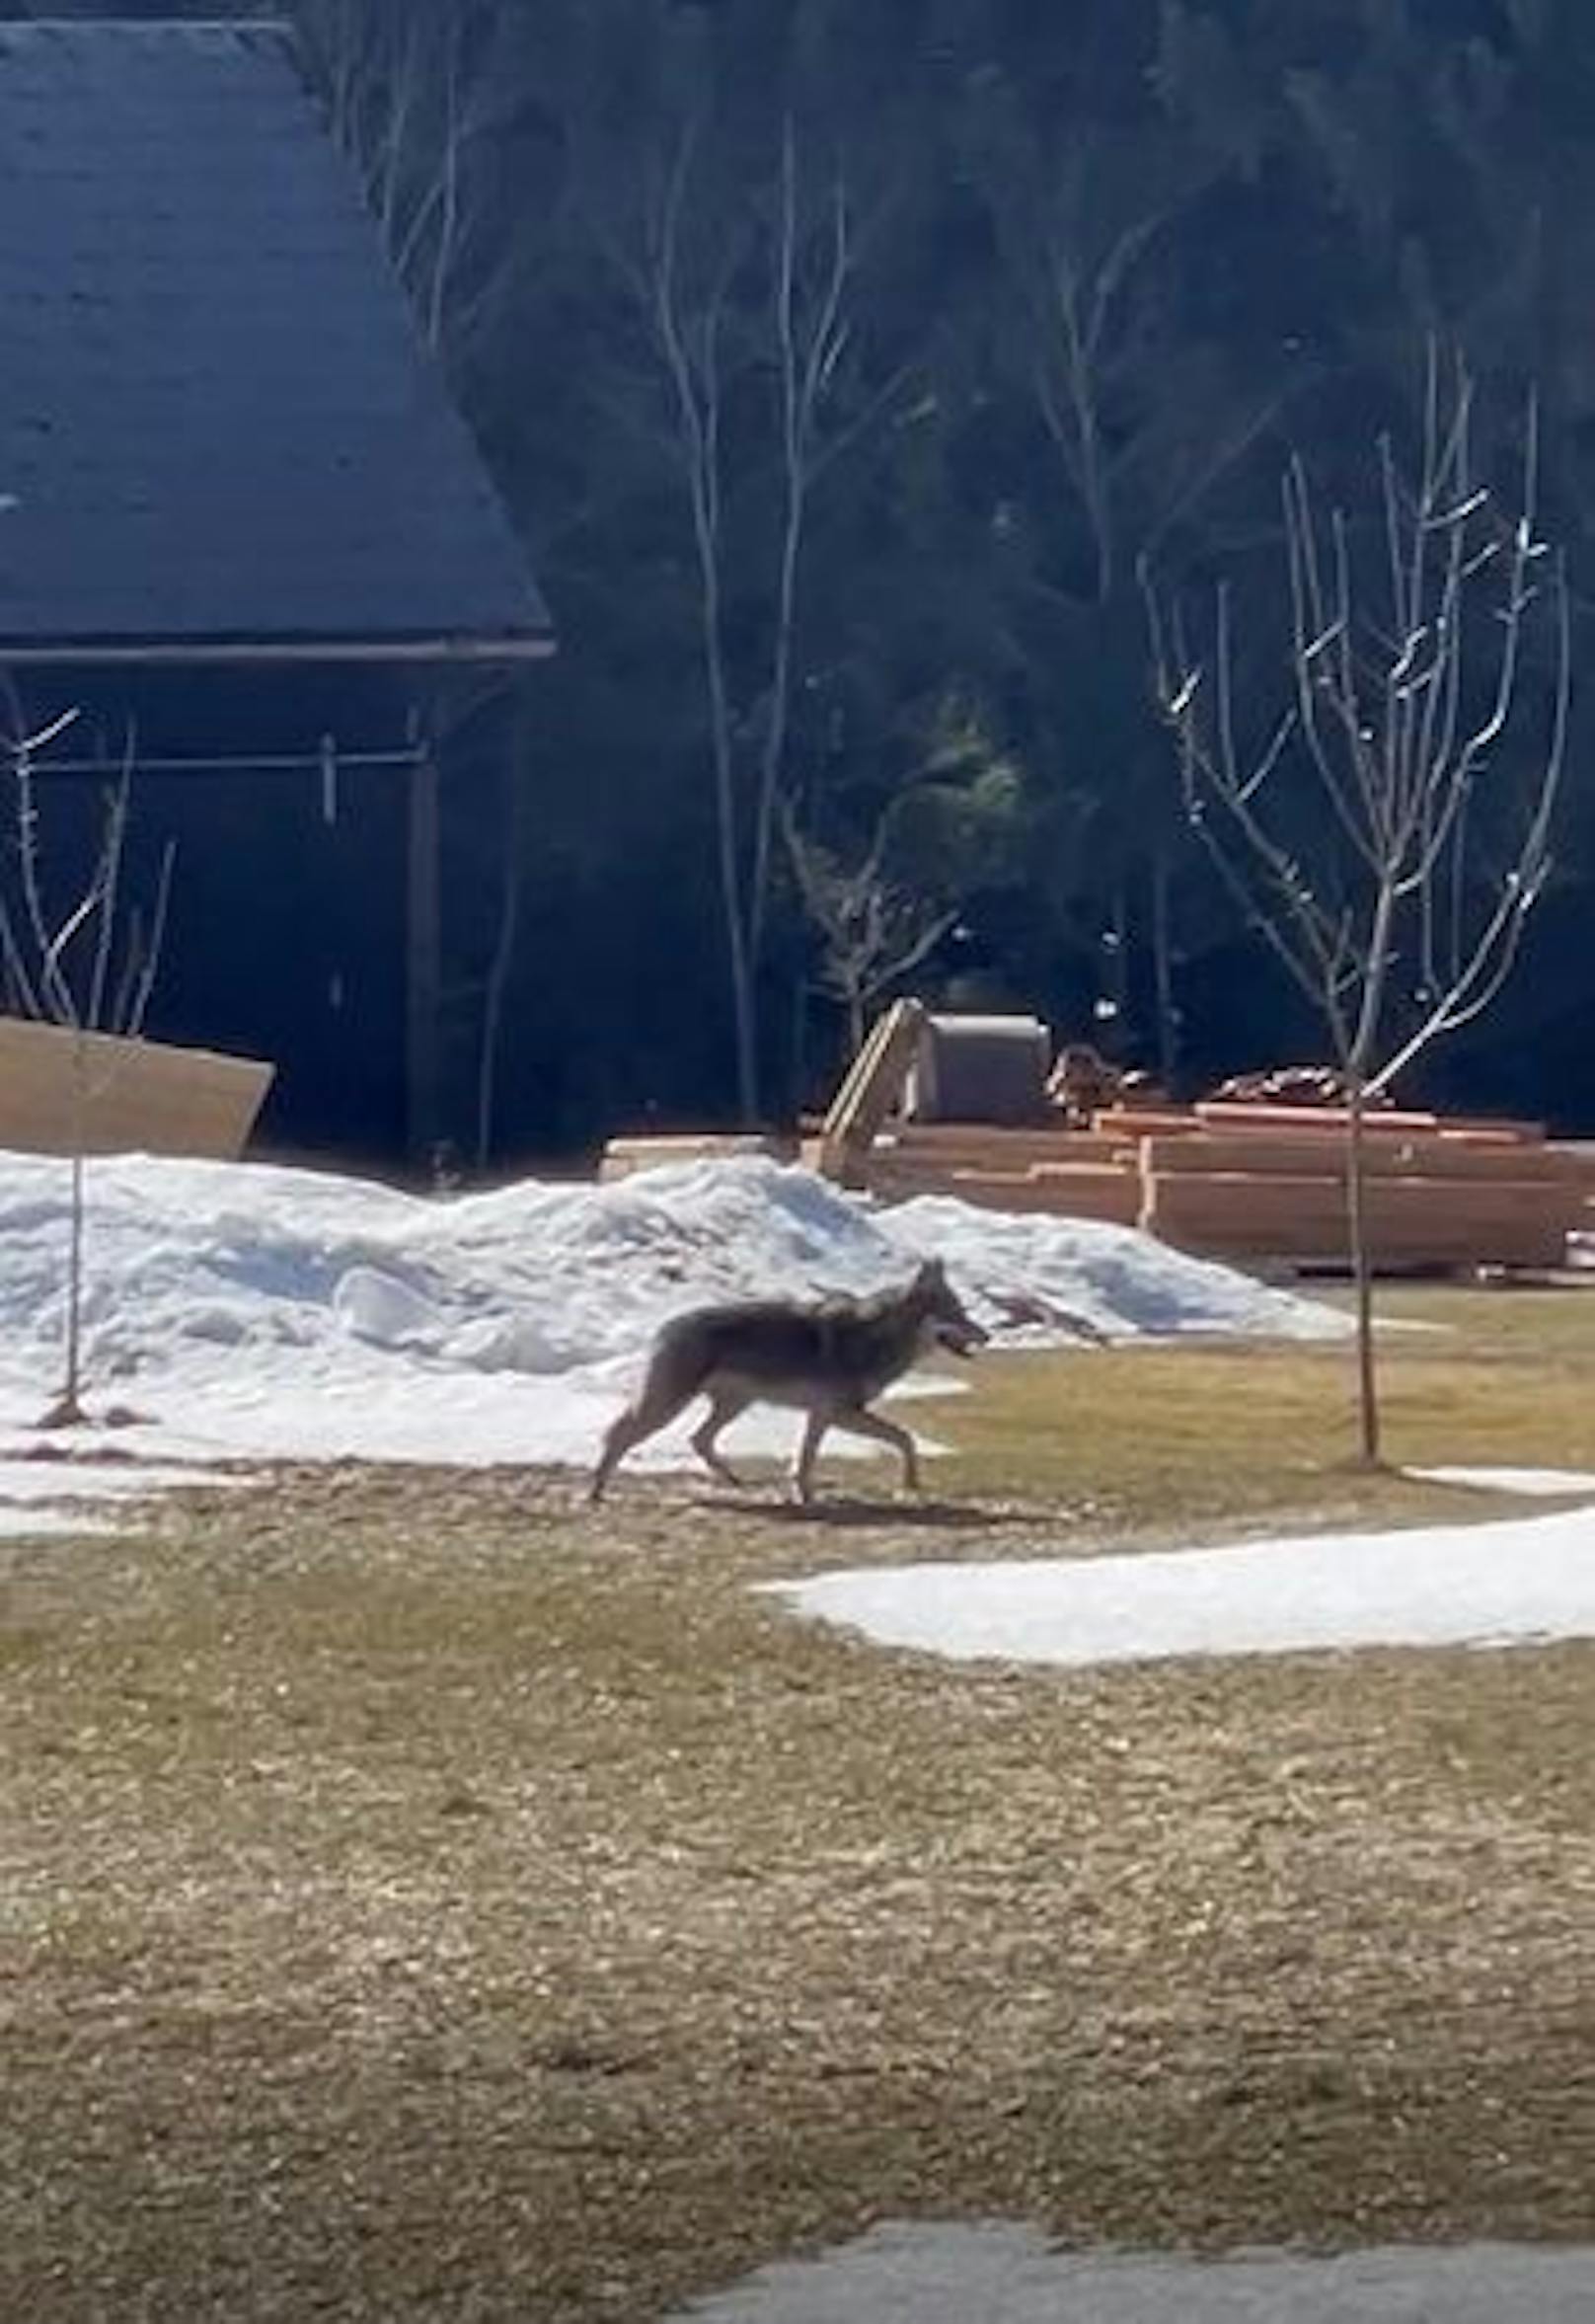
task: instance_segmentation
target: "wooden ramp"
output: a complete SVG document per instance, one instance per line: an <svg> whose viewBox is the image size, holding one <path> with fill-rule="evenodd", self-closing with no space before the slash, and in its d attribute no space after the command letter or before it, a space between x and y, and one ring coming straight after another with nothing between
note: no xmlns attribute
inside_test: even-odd
<svg viewBox="0 0 1595 2324"><path fill-rule="evenodd" d="M275 1072L269 1063L161 1043L72 1030L26 1019L0 1018L0 1148L57 1154L130 1152L234 1160L244 1151Z"/></svg>

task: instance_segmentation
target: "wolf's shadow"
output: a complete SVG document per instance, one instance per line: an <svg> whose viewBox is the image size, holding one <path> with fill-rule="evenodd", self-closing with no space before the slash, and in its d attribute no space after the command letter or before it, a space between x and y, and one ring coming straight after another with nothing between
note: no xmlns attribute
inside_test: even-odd
<svg viewBox="0 0 1595 2324"><path fill-rule="evenodd" d="M979 1531L1011 1521L1013 1512L985 1509L974 1503L925 1499L899 1501L841 1495L820 1495L806 1505L775 1495L761 1496L747 1492L704 1493L692 1495L692 1506L707 1511L729 1511L795 1525L817 1525L835 1529L894 1527Z"/></svg>

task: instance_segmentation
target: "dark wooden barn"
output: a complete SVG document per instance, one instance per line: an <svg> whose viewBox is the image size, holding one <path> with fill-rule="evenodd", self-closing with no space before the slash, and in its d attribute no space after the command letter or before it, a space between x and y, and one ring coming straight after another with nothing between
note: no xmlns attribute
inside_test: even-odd
<svg viewBox="0 0 1595 2324"><path fill-rule="evenodd" d="M0 666L12 734L73 706L80 715L40 767L47 848L81 845L97 772L134 750L132 865L177 839L172 910L148 1026L152 1034L274 1058L279 1072L264 1133L277 1147L422 1157L446 1128L439 1112L440 925L449 902L437 834L450 806L434 742L467 694L550 652L550 624L522 550L410 314L349 167L329 138L286 31L270 26L81 21L0 25Z"/></svg>

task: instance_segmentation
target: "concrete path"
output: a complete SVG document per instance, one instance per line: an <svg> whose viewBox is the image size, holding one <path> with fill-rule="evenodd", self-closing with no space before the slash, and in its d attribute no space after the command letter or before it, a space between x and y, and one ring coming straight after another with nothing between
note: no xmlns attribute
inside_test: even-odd
<svg viewBox="0 0 1595 2324"><path fill-rule="evenodd" d="M1320 2257L1267 2253L1212 2261L1057 2253L1025 2226L887 2225L818 2260L778 2264L678 2315L677 2324L1595 2324L1595 2245L1408 2247Z"/></svg>

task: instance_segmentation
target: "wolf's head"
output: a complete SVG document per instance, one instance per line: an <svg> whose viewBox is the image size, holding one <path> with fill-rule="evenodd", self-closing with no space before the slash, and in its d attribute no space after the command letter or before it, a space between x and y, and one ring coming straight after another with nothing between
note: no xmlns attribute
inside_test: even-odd
<svg viewBox="0 0 1595 2324"><path fill-rule="evenodd" d="M912 1291L925 1323L927 1340L966 1358L987 1343L989 1335L967 1312L950 1285L942 1260L932 1258L923 1262L915 1275Z"/></svg>

